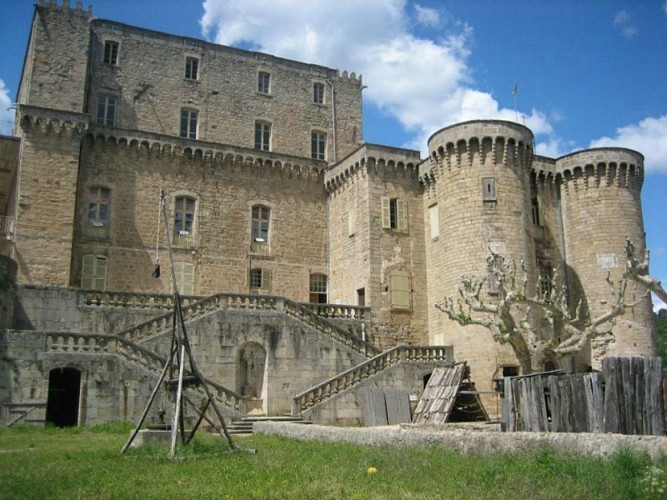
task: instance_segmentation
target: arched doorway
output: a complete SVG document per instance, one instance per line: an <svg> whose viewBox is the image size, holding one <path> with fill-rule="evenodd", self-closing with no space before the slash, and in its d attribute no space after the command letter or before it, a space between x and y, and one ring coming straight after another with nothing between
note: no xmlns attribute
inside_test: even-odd
<svg viewBox="0 0 667 500"><path fill-rule="evenodd" d="M258 409L262 408L262 400L264 385L265 368L266 358L266 351L260 344L253 342L247 342L240 347L238 351L237 362L237 392L254 400L254 404L250 404L251 408Z"/></svg>
<svg viewBox="0 0 667 500"><path fill-rule="evenodd" d="M78 422L79 404L81 372L74 368L55 368L49 372L49 384L46 413L46 422L54 425L58 427L76 426Z"/></svg>

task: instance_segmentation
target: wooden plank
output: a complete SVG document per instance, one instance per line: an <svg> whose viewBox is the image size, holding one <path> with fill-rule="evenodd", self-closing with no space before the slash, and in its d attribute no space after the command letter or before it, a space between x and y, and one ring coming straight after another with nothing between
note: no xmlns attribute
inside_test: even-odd
<svg viewBox="0 0 667 500"><path fill-rule="evenodd" d="M452 367L440 368L436 368L433 372L418 404L414 415L412 419L413 423L444 423L447 419L454 403L465 369L465 364L460 364Z"/></svg>
<svg viewBox="0 0 667 500"><path fill-rule="evenodd" d="M605 358L602 362L602 369L605 386L604 401L604 433L619 433L621 429L621 419L619 399L618 377L617 375L618 367L617 358Z"/></svg>
<svg viewBox="0 0 667 500"><path fill-rule="evenodd" d="M390 425L394 425L402 423L411 423L410 407L409 394L407 390L389 389L384 389L384 395L386 407L387 423Z"/></svg>
<svg viewBox="0 0 667 500"><path fill-rule="evenodd" d="M371 388L359 392L362 400L362 407L365 426L374 426L387 425L387 413L383 389Z"/></svg>

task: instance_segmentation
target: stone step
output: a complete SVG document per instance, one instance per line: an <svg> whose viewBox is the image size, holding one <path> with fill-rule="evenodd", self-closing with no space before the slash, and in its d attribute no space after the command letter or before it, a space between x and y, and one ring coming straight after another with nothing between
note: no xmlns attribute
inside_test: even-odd
<svg viewBox="0 0 667 500"><path fill-rule="evenodd" d="M229 433L233 435L251 435L253 432L254 422L260 422L273 421L282 422L286 422L298 424L310 424L313 422L304 420L302 417L284 416L247 416L232 421L227 426Z"/></svg>

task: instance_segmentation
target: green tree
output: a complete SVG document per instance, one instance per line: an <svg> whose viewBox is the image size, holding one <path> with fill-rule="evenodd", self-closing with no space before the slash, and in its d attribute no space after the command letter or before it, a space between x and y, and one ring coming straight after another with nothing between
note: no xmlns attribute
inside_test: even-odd
<svg viewBox="0 0 667 500"><path fill-rule="evenodd" d="M658 313L654 313L654 316L656 328L656 335L658 354L663 359L663 376L667 378L667 309L661 309Z"/></svg>

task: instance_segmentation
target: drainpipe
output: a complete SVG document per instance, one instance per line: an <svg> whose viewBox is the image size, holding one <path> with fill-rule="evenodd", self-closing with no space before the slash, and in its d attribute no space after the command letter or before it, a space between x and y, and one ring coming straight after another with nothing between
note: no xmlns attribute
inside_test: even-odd
<svg viewBox="0 0 667 500"><path fill-rule="evenodd" d="M325 81L329 84L331 92L332 121L333 136L332 139L333 145L332 163L336 164L337 160L336 149L337 149L336 128L336 121L335 98L335 91L333 83L328 77Z"/></svg>

